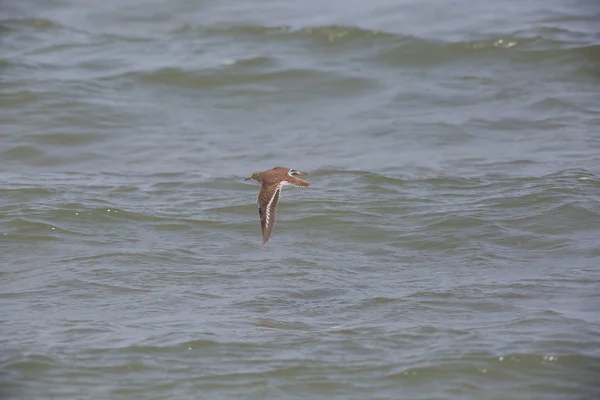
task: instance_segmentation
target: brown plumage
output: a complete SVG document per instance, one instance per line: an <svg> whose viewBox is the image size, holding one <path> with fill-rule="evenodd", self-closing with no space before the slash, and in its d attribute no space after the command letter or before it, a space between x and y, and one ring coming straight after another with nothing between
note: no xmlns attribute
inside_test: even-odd
<svg viewBox="0 0 600 400"><path fill-rule="evenodd" d="M299 176L306 176L308 173L288 168L279 166L270 170L259 172L254 172L251 177L245 180L254 179L261 183L261 187L258 194L258 206L262 232L263 244L267 242L272 233L275 222L277 205L280 197L283 186L289 185L303 187L309 186L309 183L304 180L296 177Z"/></svg>

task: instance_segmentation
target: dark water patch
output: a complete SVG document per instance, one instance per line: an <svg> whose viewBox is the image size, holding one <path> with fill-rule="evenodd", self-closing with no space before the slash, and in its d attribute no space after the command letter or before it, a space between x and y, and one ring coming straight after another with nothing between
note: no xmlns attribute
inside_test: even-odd
<svg viewBox="0 0 600 400"><path fill-rule="evenodd" d="M367 336L379 334L383 329L380 327L374 327L363 326L359 327L333 327L328 329L327 333L331 335L340 335L344 336L347 335L352 336L359 335L363 335Z"/></svg>
<svg viewBox="0 0 600 400"><path fill-rule="evenodd" d="M314 289L312 290L288 293L289 297L294 298L310 300L315 300L327 298L338 298L346 292L346 290L336 289Z"/></svg>
<svg viewBox="0 0 600 400"><path fill-rule="evenodd" d="M77 336L82 335L80 336L84 337L88 335L98 334L102 334L110 331L106 329L94 328L87 327L89 328L72 328L65 331L66 334L72 334Z"/></svg>
<svg viewBox="0 0 600 400"><path fill-rule="evenodd" d="M14 146L8 149L4 150L2 154L2 158L6 160L37 160L44 157L45 153L43 150L39 149L35 146L29 145L17 145L19 146Z"/></svg>
<svg viewBox="0 0 600 400"><path fill-rule="evenodd" d="M185 229L219 226L216 222L210 219L184 218L176 213L160 211L161 207L132 211L114 207L114 202L104 201L100 199L87 199L86 204L74 203L67 208L62 204L48 207L23 209L22 207L15 208L10 214L21 215L28 215L28 219L35 216L36 220L57 224L63 224L66 230L96 226L100 224L109 223L114 225L131 222L142 223L147 223L158 229L164 229L168 230L178 227ZM103 207L98 207L99 203L105 203ZM58 227L58 225L53 225L52 227Z"/></svg>
<svg viewBox="0 0 600 400"><path fill-rule="evenodd" d="M500 63L505 63L509 61L526 64L541 62L568 65L569 61L580 61L585 60L592 62L597 59L598 45L573 45L567 42L549 40L542 38L534 38L513 36L495 39L453 43L412 38L401 43L386 46L380 50L375 60L379 63L391 66L407 68L439 67L452 63L458 63L494 60Z"/></svg>
<svg viewBox="0 0 600 400"><path fill-rule="evenodd" d="M5 109L20 109L28 107L29 105L33 105L43 100L44 96L42 93L31 90L24 90L21 88L17 88L21 90L11 91L3 91L0 97L0 106ZM4 122L9 122L10 116L6 115L1 117ZM11 122L18 122L18 118L14 118Z"/></svg>
<svg viewBox="0 0 600 400"><path fill-rule="evenodd" d="M541 234L558 234L570 232L574 230L579 231L586 230L590 230L594 231L598 229L598 223L600 220L600 210L593 210L588 207L579 205L574 202L570 202L565 204L561 204L546 210L542 215L522 217L511 219L510 225L526 228L534 232Z"/></svg>
<svg viewBox="0 0 600 400"><path fill-rule="evenodd" d="M298 39L302 40L311 39L323 44L336 45L347 43L349 42L371 44L377 40L388 40L391 38L403 37L396 34L350 26L335 25L294 28L290 26L232 25L213 26L203 27L194 27L187 25L172 32L176 34L180 33L199 32L213 36L220 36L240 38L250 38L257 37L263 40L268 39L291 40Z"/></svg>
<svg viewBox="0 0 600 400"><path fill-rule="evenodd" d="M144 288L123 285L114 283L112 284L103 283L86 279L79 279L75 280L67 280L60 282L60 286L66 288L70 291L75 291L83 288L86 291L108 293L112 293L116 295L123 294L128 294L147 293L152 291ZM83 258L79 258L80 261Z"/></svg>
<svg viewBox="0 0 600 400"><path fill-rule="evenodd" d="M562 40L553 38L552 32L517 32L511 35L499 35L495 37L469 41L449 41L428 39L373 29L367 29L355 26L336 25L293 28L289 26L263 26L241 25L202 27L192 27L188 25L174 31L173 34L182 33L199 32L213 36L234 37L239 40L246 40L293 41L298 40L303 41L310 40L313 45L319 45L328 51L345 50L355 52L359 49L372 53L373 47L379 52L375 60L401 66L430 66L450 61L459 61L469 58L494 57L502 60L508 54L520 54L537 51L537 56L545 55L543 51L549 52L549 56L560 56L560 51L579 50L583 48L593 49L594 46L584 46L575 42L567 35Z"/></svg>
<svg viewBox="0 0 600 400"><path fill-rule="evenodd" d="M240 68L245 71L248 68L275 68L279 64L277 59L273 57L259 56L251 57L239 59L224 61L224 65L230 65L234 68Z"/></svg>
<svg viewBox="0 0 600 400"><path fill-rule="evenodd" d="M392 45L380 50L375 61L382 64L396 67L411 68L437 67L450 63L461 63L468 60L477 60L493 58L503 59L509 51L516 51L512 48L517 46L518 41L501 39L495 40L451 43L417 38L412 38Z"/></svg>
<svg viewBox="0 0 600 400"><path fill-rule="evenodd" d="M121 44L125 43L140 44L145 44L153 43L157 40L155 37L143 35L143 36L139 34L139 32L135 34L130 32L128 35L111 32L107 33L106 32L102 33L96 33L99 42L106 44Z"/></svg>
<svg viewBox="0 0 600 400"><path fill-rule="evenodd" d="M253 324L258 328L272 329L281 330L291 330L308 331L312 330L311 326L307 324L302 322L280 321L273 320L269 319L260 319Z"/></svg>
<svg viewBox="0 0 600 400"><path fill-rule="evenodd" d="M363 170L344 169L325 167L311 172L311 176L317 177L338 176L360 176L366 174L371 174L371 172Z"/></svg>
<svg viewBox="0 0 600 400"><path fill-rule="evenodd" d="M443 231L455 229L465 229L482 228L490 224L487 221L470 216L452 215L448 215L444 213L431 221L430 223L426 225L426 229L436 231Z"/></svg>
<svg viewBox="0 0 600 400"><path fill-rule="evenodd" d="M91 144L108 139L104 134L76 133L61 132L49 132L45 133L33 134L25 137L32 142L43 145L62 146L82 146Z"/></svg>
<svg viewBox="0 0 600 400"><path fill-rule="evenodd" d="M343 75L339 73L331 73L314 69L280 69L269 72L255 73L237 71L236 73L228 71L222 68L201 73L183 70L179 68L165 68L149 72L127 73L123 78L132 78L148 84L182 87L188 89L205 90L218 88L239 90L243 85L258 93L272 93L276 88L280 89L291 88L301 84L305 90L311 89L323 94L333 91L337 94L340 90L357 92L374 88L375 84L372 79L363 77Z"/></svg>
<svg viewBox="0 0 600 400"><path fill-rule="evenodd" d="M56 21L50 19L38 18L23 18L21 19L4 19L0 20L2 26L9 29L12 28L15 30L21 28L33 28L43 30L50 30L64 27Z"/></svg>
<svg viewBox="0 0 600 400"><path fill-rule="evenodd" d="M0 195L4 201L12 201L19 200L18 204L14 204L19 210L23 210L22 205L24 203L30 202L36 199L45 199L56 194L54 190L37 186L32 187L24 187L12 188L8 187L0 188Z"/></svg>
<svg viewBox="0 0 600 400"><path fill-rule="evenodd" d="M446 190L459 189L485 189L496 183L491 178L481 177L464 177L446 174L439 176L426 178L422 180L411 180L411 183L419 184L421 182L426 184L433 188Z"/></svg>
<svg viewBox="0 0 600 400"><path fill-rule="evenodd" d="M405 184L405 180L399 177L395 177L378 174L372 173L367 173L365 174L361 174L360 177L368 186L372 186L378 189L386 189L390 190L390 188L394 187L401 187Z"/></svg>
<svg viewBox="0 0 600 400"><path fill-rule="evenodd" d="M11 235L17 234L22 237L30 237L34 236L39 237L44 237L49 240L58 239L58 235L61 233L73 233L69 229L61 228L56 224L44 222L36 218L28 217L15 217L3 222L11 231Z"/></svg>
<svg viewBox="0 0 600 400"><path fill-rule="evenodd" d="M4 362L4 369L11 371L16 371L22 374L33 374L55 368L60 364L56 359L47 355L31 353L27 353L17 356L13 356L10 362Z"/></svg>
<svg viewBox="0 0 600 400"><path fill-rule="evenodd" d="M257 190L260 188L259 183L253 180L251 181L245 181L245 179L249 177L251 172L241 176L237 176L212 178L205 179L202 183L202 187L211 189L228 190L240 188L252 188Z"/></svg>
<svg viewBox="0 0 600 400"><path fill-rule="evenodd" d="M529 106L533 109L539 111L568 111L585 112L585 108L578 106L572 102L556 97L546 97L535 101ZM560 124L555 124L558 126Z"/></svg>

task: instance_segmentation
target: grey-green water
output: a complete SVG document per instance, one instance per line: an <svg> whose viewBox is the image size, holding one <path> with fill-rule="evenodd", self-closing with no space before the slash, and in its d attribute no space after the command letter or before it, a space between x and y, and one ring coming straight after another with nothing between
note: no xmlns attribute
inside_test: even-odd
<svg viewBox="0 0 600 400"><path fill-rule="evenodd" d="M71 399L600 399L600 5L594 1L303 1L38 1L1 1L0 38L0 397L14 399L66 398ZM274 233L268 244L262 247L256 203L257 184L243 181L254 171L268 169L280 164L308 172L311 188L284 188Z"/></svg>

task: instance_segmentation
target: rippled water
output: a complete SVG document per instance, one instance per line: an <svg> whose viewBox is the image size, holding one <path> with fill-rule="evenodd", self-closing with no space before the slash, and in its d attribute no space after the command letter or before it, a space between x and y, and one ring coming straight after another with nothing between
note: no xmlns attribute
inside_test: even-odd
<svg viewBox="0 0 600 400"><path fill-rule="evenodd" d="M594 1L390 1L350 2L204 1L37 1L1 2L0 37L0 302L0 397L5 398L130 398L367 399L600 399L600 103L600 6ZM284 188L273 238L262 247L256 202L257 184L243 181L251 172L283 165L309 172L310 188Z"/></svg>

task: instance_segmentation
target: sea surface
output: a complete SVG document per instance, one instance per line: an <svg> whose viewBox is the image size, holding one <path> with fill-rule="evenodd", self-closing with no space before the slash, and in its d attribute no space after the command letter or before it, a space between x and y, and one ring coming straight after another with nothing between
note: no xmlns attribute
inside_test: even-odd
<svg viewBox="0 0 600 400"><path fill-rule="evenodd" d="M0 0L0 399L394 399L429 400L600 399L600 3L594 0L397 0L264 1L204 0ZM243 179L277 164L307 172L310 188L284 188L272 238L262 246L256 199L259 183Z"/></svg>

